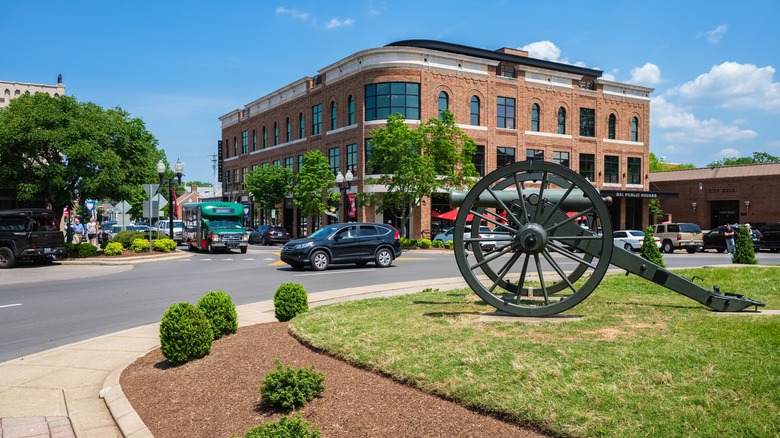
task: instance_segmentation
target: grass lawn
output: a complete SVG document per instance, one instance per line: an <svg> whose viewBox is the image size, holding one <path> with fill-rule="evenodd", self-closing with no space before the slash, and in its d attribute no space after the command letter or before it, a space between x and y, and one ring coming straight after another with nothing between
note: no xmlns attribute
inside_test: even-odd
<svg viewBox="0 0 780 438"><path fill-rule="evenodd" d="M717 313L693 300L638 277L619 275L607 276L590 297L567 313L583 317L562 323L479 322L480 314L494 310L468 289L444 291L430 290L410 295L348 302L315 308L291 321L297 337L338 357L456 401L547 432L569 436L705 436L709 437L780 436L780 316ZM704 286L720 285L720 291L739 293L766 303L765 309L780 309L780 268L739 267L690 269L675 272L686 277L701 276Z"/></svg>

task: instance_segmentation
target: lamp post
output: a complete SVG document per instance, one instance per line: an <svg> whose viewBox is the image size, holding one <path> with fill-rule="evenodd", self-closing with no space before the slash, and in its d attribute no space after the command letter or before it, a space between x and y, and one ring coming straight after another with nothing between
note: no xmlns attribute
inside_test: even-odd
<svg viewBox="0 0 780 438"><path fill-rule="evenodd" d="M173 212L175 200L171 194L174 188L174 180L172 177L167 179L168 183L168 190L170 202L169 205L169 236L171 240L174 240ZM166 165L161 159L157 164L157 170L159 177L161 187L164 180L164 176L166 169ZM174 169L178 183L181 183L181 179L183 172L184 165L177 159Z"/></svg>
<svg viewBox="0 0 780 438"><path fill-rule="evenodd" d="M339 171L336 176L336 182L341 192L343 203L343 222L348 222L349 202L347 195L347 191L351 188L351 183L354 177L351 169L348 169L346 175L344 175Z"/></svg>

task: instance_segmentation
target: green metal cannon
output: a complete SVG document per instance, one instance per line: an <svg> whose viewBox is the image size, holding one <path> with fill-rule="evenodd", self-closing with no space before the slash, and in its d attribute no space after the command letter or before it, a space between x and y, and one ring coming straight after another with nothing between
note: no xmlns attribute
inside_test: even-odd
<svg viewBox="0 0 780 438"><path fill-rule="evenodd" d="M717 311L739 311L752 306L765 306L762 302L750 299L738 294L721 293L716 286L709 290L613 244L613 226L608 208L612 198L603 198L588 180L564 166L542 161L524 161L502 167L485 176L469 191L450 191L450 205L460 208L456 217L454 239L454 252L461 274L478 296L497 309L517 316L547 316L570 310L592 293L612 265L689 297ZM491 223L502 232L491 235L481 234L479 224ZM465 235L466 225L470 225L470 232Z"/></svg>

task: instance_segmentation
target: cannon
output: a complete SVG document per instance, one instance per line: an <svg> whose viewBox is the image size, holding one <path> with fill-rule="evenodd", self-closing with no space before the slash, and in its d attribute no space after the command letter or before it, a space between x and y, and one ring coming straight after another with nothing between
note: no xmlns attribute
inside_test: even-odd
<svg viewBox="0 0 780 438"><path fill-rule="evenodd" d="M502 167L486 175L469 191L450 191L450 205L459 208L455 224L454 251L459 270L470 287L480 298L498 310L514 315L536 317L553 315L571 309L590 295L601 281L611 265L644 278L695 300L717 311L734 312L753 306L764 306L764 303L733 293L721 293L716 285L710 290L613 244L613 228L609 208L612 198L601 196L598 190L585 178L564 166L544 161L523 161ZM492 235L480 235L480 224L492 224L503 232ZM471 225L469 234L465 234L466 225Z"/></svg>

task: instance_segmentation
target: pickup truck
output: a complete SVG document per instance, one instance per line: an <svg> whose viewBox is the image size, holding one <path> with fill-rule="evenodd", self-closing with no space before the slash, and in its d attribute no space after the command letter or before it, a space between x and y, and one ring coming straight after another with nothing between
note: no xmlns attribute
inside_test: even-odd
<svg viewBox="0 0 780 438"><path fill-rule="evenodd" d="M27 260L40 264L50 263L58 256L63 256L67 254L64 243L64 235L56 226L57 217L53 211L40 208L28 208L26 209L0 210L0 269L14 267L19 260Z"/></svg>

